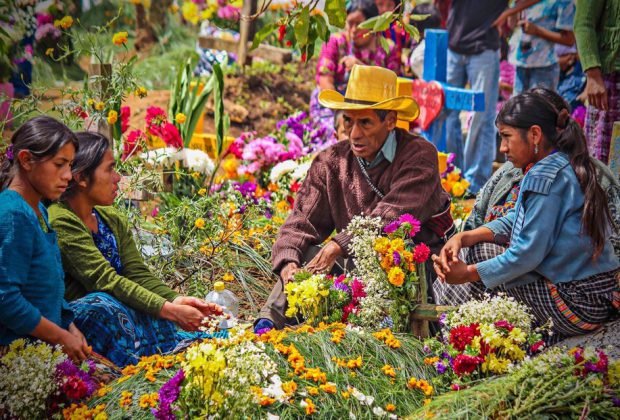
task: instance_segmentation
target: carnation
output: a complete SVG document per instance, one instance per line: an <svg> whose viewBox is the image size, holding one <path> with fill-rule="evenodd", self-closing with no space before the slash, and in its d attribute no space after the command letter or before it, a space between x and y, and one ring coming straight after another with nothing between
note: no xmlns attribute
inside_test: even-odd
<svg viewBox="0 0 620 420"><path fill-rule="evenodd" d="M421 264L425 262L429 258L430 254L430 249L426 244L422 243L420 243L414 248L413 257L414 262Z"/></svg>

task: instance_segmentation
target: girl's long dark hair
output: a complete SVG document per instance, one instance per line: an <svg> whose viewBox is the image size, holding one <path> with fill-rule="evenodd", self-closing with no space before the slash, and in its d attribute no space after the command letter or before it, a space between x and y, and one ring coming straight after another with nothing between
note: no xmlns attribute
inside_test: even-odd
<svg viewBox="0 0 620 420"><path fill-rule="evenodd" d="M61 199L64 200L73 196L78 192L78 182L84 180L90 182L95 171L101 163L106 152L111 147L110 142L107 137L99 133L93 132L77 132L76 136L78 140L79 150L76 154L73 162L72 169L73 177Z"/></svg>
<svg viewBox="0 0 620 420"><path fill-rule="evenodd" d="M20 151L25 150L29 151L32 155L34 161L39 162L54 157L64 145L71 142L78 151L78 142L76 136L67 126L53 118L48 116L38 116L29 120L16 130L12 136L10 141L9 148L5 154L0 157L0 191L7 188L18 170L19 164L17 156Z"/></svg>
<svg viewBox="0 0 620 420"><path fill-rule="evenodd" d="M582 216L582 231L592 239L594 249L593 259L597 258L605 247L607 228L613 224L605 193L598 183L596 175L596 168L592 159L589 155L583 131L576 121L571 118L567 108L558 110L554 104L542 94L530 92L525 92L508 100L496 118L496 124L502 124L520 129L527 130L534 125L538 125L543 133L548 147L566 153L569 157L571 166L575 173L584 196L584 204Z"/></svg>

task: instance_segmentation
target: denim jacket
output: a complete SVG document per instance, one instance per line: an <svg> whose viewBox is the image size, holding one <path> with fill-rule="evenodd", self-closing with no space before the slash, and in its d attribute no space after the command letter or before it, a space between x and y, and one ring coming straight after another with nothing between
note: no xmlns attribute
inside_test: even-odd
<svg viewBox="0 0 620 420"><path fill-rule="evenodd" d="M494 232L497 242L510 238L509 248L503 254L491 259L477 264L477 269L483 283L491 289L503 284L508 288L529 283L543 277L554 283L570 282L617 269L620 265L608 238L601 254L596 260L592 260L592 245L591 238L582 233L581 223L584 201L584 197L577 178L569 162L567 155L563 153L555 153L538 162L523 179L519 196L514 208L505 216L483 225Z"/></svg>

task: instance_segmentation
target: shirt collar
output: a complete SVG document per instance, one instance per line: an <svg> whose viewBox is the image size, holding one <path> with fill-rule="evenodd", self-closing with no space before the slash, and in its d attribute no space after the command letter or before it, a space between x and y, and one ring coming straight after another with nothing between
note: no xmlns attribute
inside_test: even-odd
<svg viewBox="0 0 620 420"><path fill-rule="evenodd" d="M385 159L392 163L395 157L396 151L397 142L396 141L395 130L391 130L389 134L381 149L377 155L372 162L364 161L368 169L375 167L381 163Z"/></svg>

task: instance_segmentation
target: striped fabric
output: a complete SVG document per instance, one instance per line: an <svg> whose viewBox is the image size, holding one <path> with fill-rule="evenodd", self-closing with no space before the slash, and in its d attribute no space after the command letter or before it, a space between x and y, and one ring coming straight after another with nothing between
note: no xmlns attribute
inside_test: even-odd
<svg viewBox="0 0 620 420"><path fill-rule="evenodd" d="M486 289L481 282L453 285L436 280L433 286L437 305L459 305L471 300L480 298L484 293L495 294L501 292L528 306L536 320L536 325L543 325L552 320L555 335L553 342L564 337L584 334L599 328L602 324L616 317L620 308L619 269L612 272L598 274L585 279L554 285L547 279L542 278L535 282L511 288L499 287L492 290ZM506 250L502 246L491 243L481 243L469 248L464 248L461 252L461 258L469 264L474 264L494 257Z"/></svg>

